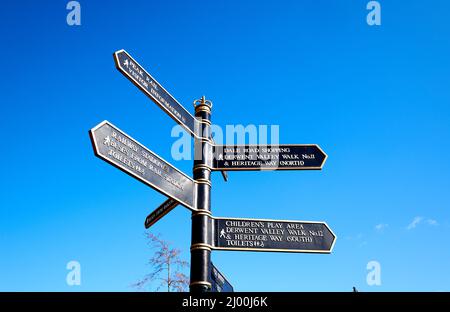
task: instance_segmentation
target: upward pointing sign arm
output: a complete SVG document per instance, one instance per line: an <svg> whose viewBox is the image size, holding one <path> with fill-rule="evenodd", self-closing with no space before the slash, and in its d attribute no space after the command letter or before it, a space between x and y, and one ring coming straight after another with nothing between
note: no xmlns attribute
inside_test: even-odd
<svg viewBox="0 0 450 312"><path fill-rule="evenodd" d="M167 91L136 61L124 50L120 50L113 53L116 68L145 94L164 111L193 136L197 137L196 133L198 133L198 123L196 119Z"/></svg>

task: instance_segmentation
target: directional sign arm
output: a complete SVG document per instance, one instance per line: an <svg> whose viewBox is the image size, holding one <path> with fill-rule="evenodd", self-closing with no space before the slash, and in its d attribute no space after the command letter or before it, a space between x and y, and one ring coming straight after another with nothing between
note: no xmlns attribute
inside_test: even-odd
<svg viewBox="0 0 450 312"><path fill-rule="evenodd" d="M195 204L195 184L194 180L179 170L113 125L106 120L90 130L90 136L93 144L95 155L131 176L169 197L174 199L186 207L192 210L196 210Z"/></svg>
<svg viewBox="0 0 450 312"><path fill-rule="evenodd" d="M212 262L210 262L210 280L209 278L212 287L211 288L211 292L234 292L234 288L233 287L222 273L216 268Z"/></svg>
<svg viewBox="0 0 450 312"><path fill-rule="evenodd" d="M146 229L150 227L167 214L177 206L178 206L179 202L178 203L175 199L169 198L155 210L150 214L147 217L144 224Z"/></svg>
<svg viewBox="0 0 450 312"><path fill-rule="evenodd" d="M214 232L214 249L223 250L260 251L294 252L313 253L329 253L332 251L336 237L326 223L322 222L295 221L283 220L253 219L223 218L213 218Z"/></svg>
<svg viewBox="0 0 450 312"><path fill-rule="evenodd" d="M327 156L319 146L315 144L281 144L279 145L213 145L213 166L212 170L223 170L227 171L240 170L321 170L326 160Z"/></svg>
<svg viewBox="0 0 450 312"><path fill-rule="evenodd" d="M115 64L117 69L156 104L187 131L193 136L197 138L198 128L198 121L165 89L136 61L124 50L120 50L113 53Z"/></svg>

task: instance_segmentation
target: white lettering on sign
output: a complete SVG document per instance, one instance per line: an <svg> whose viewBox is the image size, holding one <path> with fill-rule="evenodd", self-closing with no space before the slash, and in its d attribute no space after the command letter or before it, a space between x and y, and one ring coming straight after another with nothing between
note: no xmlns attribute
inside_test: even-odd
<svg viewBox="0 0 450 312"><path fill-rule="evenodd" d="M125 67L125 68L129 75L155 99L163 106L169 110L172 114L184 123L186 123L186 118L168 101L166 99L161 92L164 92L164 90L160 91L157 82L151 79L152 78L131 59L127 57L125 61L121 64L121 68ZM123 51L122 54L126 55Z"/></svg>
<svg viewBox="0 0 450 312"><path fill-rule="evenodd" d="M293 249L297 248L301 249L314 249L327 250L323 242L327 241L331 249L332 239L330 242L330 236L327 238L324 232L325 225L320 223L306 223L283 221L232 220L227 220L219 221L218 236L220 247L242 248Z"/></svg>
<svg viewBox="0 0 450 312"><path fill-rule="evenodd" d="M114 159L124 165L128 168L142 175L145 175L147 169L159 176L177 188L183 190L184 188L182 184L170 175L168 174L169 168L167 165L146 151L141 148L134 142L126 137L115 131L112 131L111 136L108 136L104 139L103 144L109 146L108 155L109 157Z"/></svg>

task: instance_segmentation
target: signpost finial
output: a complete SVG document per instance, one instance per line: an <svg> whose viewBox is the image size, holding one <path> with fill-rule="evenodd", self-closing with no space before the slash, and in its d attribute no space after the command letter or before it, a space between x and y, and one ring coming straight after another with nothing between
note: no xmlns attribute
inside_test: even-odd
<svg viewBox="0 0 450 312"><path fill-rule="evenodd" d="M193 103L195 109L211 109L213 105L211 101L210 100L206 100L206 98L204 95L199 99L195 100Z"/></svg>

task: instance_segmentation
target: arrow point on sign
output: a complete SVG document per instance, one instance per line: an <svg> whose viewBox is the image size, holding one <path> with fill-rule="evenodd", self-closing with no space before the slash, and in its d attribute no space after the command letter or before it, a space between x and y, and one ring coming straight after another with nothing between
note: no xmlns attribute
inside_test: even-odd
<svg viewBox="0 0 450 312"><path fill-rule="evenodd" d="M324 225L333 237L333 241L329 250L328 253L331 253L333 250L335 243L337 239L337 236L336 235L331 229L326 222L323 222Z"/></svg>
<svg viewBox="0 0 450 312"><path fill-rule="evenodd" d="M328 157L328 156L318 144L315 144L316 148L324 155L324 158L321 164L320 169L322 169Z"/></svg>
<svg viewBox="0 0 450 312"><path fill-rule="evenodd" d="M98 158L99 156L98 149L96 141L94 132L99 128L105 124L106 124L110 123L106 120L103 121L91 129L89 130L89 134L94 153Z"/></svg>

